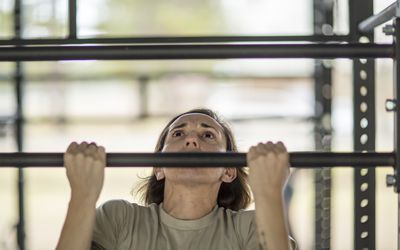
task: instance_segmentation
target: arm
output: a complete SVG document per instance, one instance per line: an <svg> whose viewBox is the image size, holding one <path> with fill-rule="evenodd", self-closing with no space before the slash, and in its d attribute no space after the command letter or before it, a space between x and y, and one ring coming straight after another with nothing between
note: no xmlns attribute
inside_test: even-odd
<svg viewBox="0 0 400 250"><path fill-rule="evenodd" d="M268 249L293 249L288 239L288 232L285 215L284 216L283 199L277 197L262 201L260 200L255 202L256 210L257 232L261 250ZM275 203L273 205L270 203Z"/></svg>
<svg viewBox="0 0 400 250"><path fill-rule="evenodd" d="M291 249L288 237L288 229L284 209L284 205L282 191L288 177L289 171L289 163L287 151L282 143L274 144L269 142L266 144L260 144L250 149L247 155L247 160L250 171L249 176L250 185L254 196L256 211L257 233L260 247L262 250L267 249L272 250L276 249L283 250Z"/></svg>
<svg viewBox="0 0 400 250"><path fill-rule="evenodd" d="M66 219L56 249L60 250L65 249L72 249L77 250L90 249L91 240L95 221L96 203L102 189L104 177L105 157L105 151L103 147L98 147L93 143L89 144L85 143L80 144L72 143L67 150L64 156L64 161L68 178L71 188L71 197L68 208Z"/></svg>

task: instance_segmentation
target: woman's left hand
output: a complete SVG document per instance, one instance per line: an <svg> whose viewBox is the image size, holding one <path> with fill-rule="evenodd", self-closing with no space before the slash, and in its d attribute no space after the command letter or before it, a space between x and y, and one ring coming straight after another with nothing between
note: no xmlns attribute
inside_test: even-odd
<svg viewBox="0 0 400 250"><path fill-rule="evenodd" d="M256 146L252 146L247 154L247 161L249 169L249 183L254 195L254 199L256 200L261 198L282 197L283 189L289 175L289 156L285 146L281 141L275 144L271 142L266 143L260 143Z"/></svg>

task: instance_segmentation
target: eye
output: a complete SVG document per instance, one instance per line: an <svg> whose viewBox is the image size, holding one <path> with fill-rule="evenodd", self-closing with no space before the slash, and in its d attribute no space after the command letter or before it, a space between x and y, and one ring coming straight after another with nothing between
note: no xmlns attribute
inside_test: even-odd
<svg viewBox="0 0 400 250"><path fill-rule="evenodd" d="M214 139L215 137L215 135L211 132L205 132L203 136L208 139Z"/></svg>
<svg viewBox="0 0 400 250"><path fill-rule="evenodd" d="M183 135L183 132L181 130L177 130L173 132L172 135L174 137L179 137Z"/></svg>

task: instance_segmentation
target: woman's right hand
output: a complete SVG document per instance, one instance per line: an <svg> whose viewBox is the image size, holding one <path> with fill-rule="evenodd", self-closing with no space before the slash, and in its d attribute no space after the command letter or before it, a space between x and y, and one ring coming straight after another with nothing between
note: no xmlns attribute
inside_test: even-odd
<svg viewBox="0 0 400 250"><path fill-rule="evenodd" d="M98 199L103 186L104 178L104 171L106 163L106 155L104 147L98 146L94 143L89 143L83 142L80 144L72 142L64 155L64 164L66 168L67 175L71 188L71 200L76 200L96 203Z"/></svg>

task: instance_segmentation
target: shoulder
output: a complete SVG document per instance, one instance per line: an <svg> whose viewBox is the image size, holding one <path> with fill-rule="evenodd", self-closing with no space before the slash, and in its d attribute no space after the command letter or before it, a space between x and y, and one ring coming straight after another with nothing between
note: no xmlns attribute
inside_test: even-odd
<svg viewBox="0 0 400 250"><path fill-rule="evenodd" d="M120 199L115 199L113 200L109 200L103 203L99 206L97 208L97 213L105 213L109 214L116 213L128 213L141 212L139 213L151 212L152 210L156 211L158 209L158 205L156 204L151 204L148 206L144 206L124 200Z"/></svg>
<svg viewBox="0 0 400 250"><path fill-rule="evenodd" d="M125 212L131 208L132 206L133 208L132 204L125 200L110 200L103 203L99 206L97 207L96 211L96 215L99 216L105 216L109 217L114 215L115 214L120 214Z"/></svg>
<svg viewBox="0 0 400 250"><path fill-rule="evenodd" d="M238 222L247 222L251 223L254 221L255 215L255 211L253 210L241 210L235 211L230 209L220 208L219 209L221 213L223 213L226 217Z"/></svg>
<svg viewBox="0 0 400 250"><path fill-rule="evenodd" d="M91 248L94 249L96 244L102 246L106 249L111 249L121 242L130 241L132 237L143 224L149 223L150 220L157 220L157 212L158 207L155 203L148 206L143 206L124 200L110 200L101 204L96 211L96 220L93 235L94 246Z"/></svg>
<svg viewBox="0 0 400 250"><path fill-rule="evenodd" d="M251 247L256 243L256 233L255 214L255 210L240 210L236 211L229 209L221 208L221 206L218 210L218 215L219 219L223 218L223 222L226 228L231 228L228 230L233 230L237 238L242 249L256 249Z"/></svg>
<svg viewBox="0 0 400 250"><path fill-rule="evenodd" d="M128 201L120 199L116 199L112 200L109 200L101 204L98 208L111 209L113 209L121 207L129 206L135 203L131 203Z"/></svg>
<svg viewBox="0 0 400 250"><path fill-rule="evenodd" d="M239 236L245 243L246 249L258 249L258 240L256 235L257 233L256 219L255 214L255 210L245 210L233 211L229 209L224 209L224 213L229 217L230 217L234 224L237 232ZM288 238L292 249L298 249L297 244L294 238L289 235Z"/></svg>
<svg viewBox="0 0 400 250"><path fill-rule="evenodd" d="M153 215L158 214L159 205L155 204L151 204L148 206L144 206L124 200L120 199L116 199L114 200L110 200L103 203L98 207L96 212L97 216L116 217L125 218L133 216L137 217L138 216Z"/></svg>
<svg viewBox="0 0 400 250"><path fill-rule="evenodd" d="M230 209L226 209L222 207L218 207L218 218L223 220L225 224L230 225L231 225L238 234L242 235L246 235L250 233L255 227L255 211L253 210L241 210L235 211Z"/></svg>

